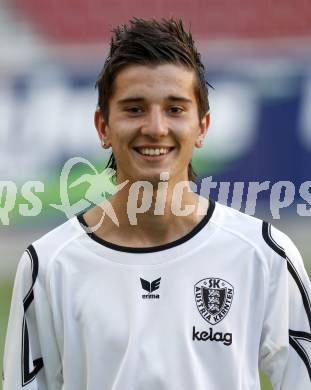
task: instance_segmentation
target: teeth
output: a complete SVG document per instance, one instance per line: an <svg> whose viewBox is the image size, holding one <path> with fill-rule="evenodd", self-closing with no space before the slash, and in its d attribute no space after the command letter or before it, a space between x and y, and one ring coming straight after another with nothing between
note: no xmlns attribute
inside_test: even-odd
<svg viewBox="0 0 311 390"><path fill-rule="evenodd" d="M152 156L155 155L157 156L161 154L161 155L166 154L170 151L169 150L168 148L141 148L140 150L139 148L139 153L143 154L144 155L148 155Z"/></svg>

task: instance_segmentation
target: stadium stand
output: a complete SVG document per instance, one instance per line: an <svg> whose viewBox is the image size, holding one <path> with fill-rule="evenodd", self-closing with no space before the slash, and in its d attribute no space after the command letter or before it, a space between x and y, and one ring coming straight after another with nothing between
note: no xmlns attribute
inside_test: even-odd
<svg viewBox="0 0 311 390"><path fill-rule="evenodd" d="M247 0L181 0L144 0L121 0L117 1L109 0L52 0L14 0L15 6L21 9L30 19L37 30L56 43L95 42L108 35L112 26L127 21L130 16L154 18L171 16L183 18L187 24L191 22L191 28L196 37L223 38L250 38L254 39L269 38L303 37L311 36L311 13L309 0L287 0L267 1L255 0L251 2Z"/></svg>

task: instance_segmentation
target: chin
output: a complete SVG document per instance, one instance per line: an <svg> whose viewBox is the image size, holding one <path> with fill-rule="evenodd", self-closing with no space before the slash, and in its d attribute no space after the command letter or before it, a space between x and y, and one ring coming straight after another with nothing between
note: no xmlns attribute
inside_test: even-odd
<svg viewBox="0 0 311 390"><path fill-rule="evenodd" d="M157 184L161 181L160 178L160 173L151 175L144 174L146 175L141 175L141 176L134 179L134 181L145 181L152 184L153 185Z"/></svg>

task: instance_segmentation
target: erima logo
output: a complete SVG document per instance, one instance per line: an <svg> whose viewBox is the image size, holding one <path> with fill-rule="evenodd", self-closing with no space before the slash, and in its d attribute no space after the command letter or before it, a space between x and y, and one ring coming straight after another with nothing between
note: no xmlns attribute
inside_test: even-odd
<svg viewBox="0 0 311 390"><path fill-rule="evenodd" d="M195 326L193 326L192 339L194 341L210 341L223 342L224 345L228 346L232 344L232 333L225 333L219 332L213 333L213 328L209 328L209 332L205 331L196 331Z"/></svg>
<svg viewBox="0 0 311 390"><path fill-rule="evenodd" d="M142 297L144 299L158 299L160 298L159 294L153 294L151 293L158 289L159 289L160 285L161 277L155 280L150 283L150 282L141 278L140 279L142 287L144 290L148 291L148 294L143 294Z"/></svg>
<svg viewBox="0 0 311 390"><path fill-rule="evenodd" d="M202 280L195 284L194 288L194 292L196 304L200 314L206 321L212 325L214 325L221 321L227 314L229 312L233 298L234 290L233 286L225 280L218 278L207 278Z"/></svg>

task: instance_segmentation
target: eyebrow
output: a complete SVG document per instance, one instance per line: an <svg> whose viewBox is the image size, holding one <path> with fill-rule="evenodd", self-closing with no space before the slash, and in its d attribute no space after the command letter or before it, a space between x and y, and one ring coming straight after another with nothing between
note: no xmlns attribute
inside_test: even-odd
<svg viewBox="0 0 311 390"><path fill-rule="evenodd" d="M147 100L143 97L139 96L132 96L134 97L123 98L125 99L120 99L117 103L118 105L122 105L132 103L141 103L146 101ZM166 101L167 100L171 102L175 102L192 103L192 100L188 98L181 96L170 95L166 97Z"/></svg>
<svg viewBox="0 0 311 390"><path fill-rule="evenodd" d="M122 105L130 103L137 103L145 101L145 98L137 96L137 98L135 95L134 97L130 97L118 100L117 104L120 105Z"/></svg>
<svg viewBox="0 0 311 390"><path fill-rule="evenodd" d="M192 100L188 98L182 96L178 96L170 95L167 97L167 100L174 102L175 101L177 102L192 103Z"/></svg>

